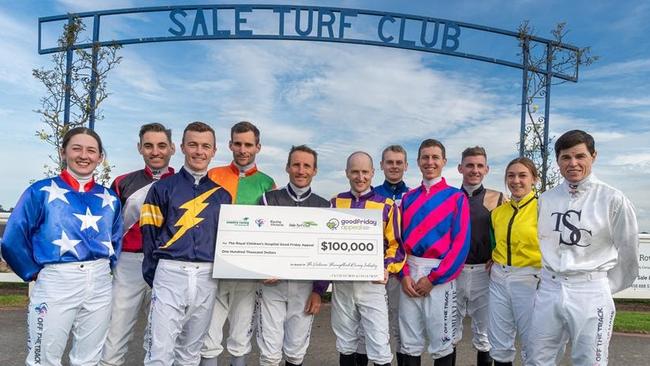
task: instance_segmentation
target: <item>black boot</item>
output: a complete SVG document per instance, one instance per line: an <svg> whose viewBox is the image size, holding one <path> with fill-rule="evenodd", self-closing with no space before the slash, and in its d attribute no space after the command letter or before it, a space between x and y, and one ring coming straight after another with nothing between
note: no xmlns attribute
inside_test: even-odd
<svg viewBox="0 0 650 366"><path fill-rule="evenodd" d="M375 366L391 366L391 363L382 364L374 363L372 364Z"/></svg>
<svg viewBox="0 0 650 366"><path fill-rule="evenodd" d="M404 354L400 353L401 352L396 352L396 356L397 364L399 366L404 366L404 360L403 362Z"/></svg>
<svg viewBox="0 0 650 366"><path fill-rule="evenodd" d="M420 366L421 364L421 356L413 356L405 354L402 355L403 359L403 366Z"/></svg>
<svg viewBox="0 0 650 366"><path fill-rule="evenodd" d="M354 353L355 357L356 366L367 366L368 364L368 359L367 354L359 353Z"/></svg>
<svg viewBox="0 0 650 366"><path fill-rule="evenodd" d="M356 366L355 357L355 353L347 355L340 353L339 361L339 365L342 366Z"/></svg>
<svg viewBox="0 0 650 366"><path fill-rule="evenodd" d="M492 360L488 352L477 351L477 366L492 366Z"/></svg>
<svg viewBox="0 0 650 366"><path fill-rule="evenodd" d="M434 366L452 366L454 361L454 353L452 353L448 355L438 359L434 360Z"/></svg>
<svg viewBox="0 0 650 366"><path fill-rule="evenodd" d="M494 366L513 366L513 362L501 362L494 360Z"/></svg>
<svg viewBox="0 0 650 366"><path fill-rule="evenodd" d="M452 355L451 353L452 357L451 366L455 366L456 364L456 355L457 355L456 351L456 347L454 347L453 350ZM479 366L481 365L476 365Z"/></svg>
<svg viewBox="0 0 650 366"><path fill-rule="evenodd" d="M290 361L285 361L285 366L302 366L302 362L301 364L295 364L288 362Z"/></svg>

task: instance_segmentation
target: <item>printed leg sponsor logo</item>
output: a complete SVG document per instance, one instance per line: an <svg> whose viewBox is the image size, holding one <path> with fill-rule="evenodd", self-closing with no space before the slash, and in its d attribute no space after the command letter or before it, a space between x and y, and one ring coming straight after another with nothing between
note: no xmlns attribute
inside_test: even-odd
<svg viewBox="0 0 650 366"><path fill-rule="evenodd" d="M48 304L44 302L34 307L37 316L36 323L36 337L34 340L33 348L34 350L34 360L35 364L41 364L41 353L42 337L44 326L44 321L48 311Z"/></svg>
<svg viewBox="0 0 650 366"><path fill-rule="evenodd" d="M153 342L152 340L153 336L152 329L152 318L154 311L154 309L157 303L157 298L156 294L152 290L152 294L150 306L148 318L148 325L144 331L148 333L146 337L146 342L148 342L147 347L145 358L149 361L151 358L151 351Z"/></svg>
<svg viewBox="0 0 650 366"><path fill-rule="evenodd" d="M249 327L247 332L247 336L250 340L254 331L255 326L257 318L257 317L261 317L261 315L258 310L261 306L262 289L257 289L255 292L255 297L253 309L253 313L251 317Z"/></svg>
<svg viewBox="0 0 650 366"><path fill-rule="evenodd" d="M458 300L458 296L456 288L454 288L452 292L451 305L451 310L452 318L451 316L452 332L452 339L456 339L457 336L457 332L459 328L459 324L458 324L461 320L456 316L453 314L457 314L458 310L457 302ZM468 307L469 305L469 300L467 305Z"/></svg>
<svg viewBox="0 0 650 366"><path fill-rule="evenodd" d="M443 317L443 335L441 340L443 344L447 343L451 341L449 334L449 317L453 315L449 313L450 308L449 304L450 300L450 294L448 289L444 294Z"/></svg>
<svg viewBox="0 0 650 366"><path fill-rule="evenodd" d="M257 298L255 304L255 309L254 314L257 314L257 324L258 338L264 339L263 338L263 331L264 333L262 315L261 311L263 291L263 285L258 291L258 293Z"/></svg>
<svg viewBox="0 0 650 366"><path fill-rule="evenodd" d="M598 307L597 310L597 323L596 346L596 360L599 365L603 358L604 335L603 336L604 326L604 311L602 307Z"/></svg>

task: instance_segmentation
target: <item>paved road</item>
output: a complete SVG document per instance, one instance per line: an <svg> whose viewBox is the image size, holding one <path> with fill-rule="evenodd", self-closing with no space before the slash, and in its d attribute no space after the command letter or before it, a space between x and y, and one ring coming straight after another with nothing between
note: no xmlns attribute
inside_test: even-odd
<svg viewBox="0 0 650 366"><path fill-rule="evenodd" d="M24 365L25 354L25 336L26 314L25 310L0 310L0 366L15 366ZM304 363L306 365L338 365L338 355L335 348L335 338L330 326L330 304L325 304L320 315L314 321L309 351ZM613 338L610 347L610 365L641 366L646 366L650 364L650 337L621 335L616 334ZM138 331L131 342L126 365L131 366L141 365L144 355L141 345L144 321L142 316L138 324ZM466 321L464 339L458 349L457 366L469 366L475 364L475 354L467 340L471 337L468 333L469 327ZM258 355L255 348L254 353L249 356L249 365L256 365ZM423 365L431 365L432 363L430 359L423 358ZM226 365L226 356L222 355L219 364ZM571 365L567 356L561 365Z"/></svg>

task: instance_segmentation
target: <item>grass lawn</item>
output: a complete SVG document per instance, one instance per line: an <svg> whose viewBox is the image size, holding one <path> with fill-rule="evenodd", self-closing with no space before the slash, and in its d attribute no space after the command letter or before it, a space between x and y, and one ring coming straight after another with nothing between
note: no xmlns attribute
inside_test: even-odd
<svg viewBox="0 0 650 366"><path fill-rule="evenodd" d="M28 297L25 295L0 295L0 308L23 308L27 306L28 302Z"/></svg>
<svg viewBox="0 0 650 366"><path fill-rule="evenodd" d="M650 300L616 300L617 313L614 324L614 330L618 332L650 334ZM21 283L0 283L0 308L24 308L28 305L27 284ZM329 301L329 294L327 292L325 301Z"/></svg>
<svg viewBox="0 0 650 366"><path fill-rule="evenodd" d="M28 285L24 283L0 283L0 308L14 307L26 307L28 302L28 298L27 294L28 290Z"/></svg>
<svg viewBox="0 0 650 366"><path fill-rule="evenodd" d="M650 313L646 312L628 311L621 311L616 313L616 317L614 323L614 331L618 332L635 333L639 333L650 334Z"/></svg>

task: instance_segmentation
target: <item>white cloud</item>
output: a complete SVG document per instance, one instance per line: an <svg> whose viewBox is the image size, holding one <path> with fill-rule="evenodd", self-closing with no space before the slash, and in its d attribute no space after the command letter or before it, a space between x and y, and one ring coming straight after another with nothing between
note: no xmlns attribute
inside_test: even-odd
<svg viewBox="0 0 650 366"><path fill-rule="evenodd" d="M82 0L58 0L60 8L65 12L81 12L112 9L129 8L135 7L135 2L130 0L96 0L92 1Z"/></svg>
<svg viewBox="0 0 650 366"><path fill-rule="evenodd" d="M204 120L213 124L217 133L219 150L212 166L229 163L231 156L227 143L230 124L245 118L258 124L262 132L263 149L259 157L260 168L273 176L280 185L287 183L284 165L290 144L308 143L319 152L319 172L314 188L326 197L349 188L343 171L347 155L355 150L366 150L377 159L382 148L389 143L400 143L407 147L411 164L407 174L408 183L415 186L421 178L415 160L417 146L424 137L440 138L447 147L448 163L444 173L450 184L459 185L460 177L455 168L461 151L469 145L486 146L492 168L485 184L503 190L503 166L517 154L516 146L519 130L519 75L498 72L482 75L468 67L457 68L460 63L445 62L438 56L392 49L325 43L270 41L217 41L168 43L126 47L120 52L125 58L108 81L111 95L104 107L106 120L97 125L118 173L141 167L142 163L134 148L139 123L160 120L172 127L177 143L185 123L194 120ZM650 118L650 100L647 96L647 78L650 60L640 49L637 57L622 62L597 64L581 73L581 84L564 93L562 88L554 89L551 119L551 135L557 136L568 129L581 128L592 132L597 141L598 156L595 171L605 181L623 190L637 205L646 229L650 229L650 199L643 193L649 179L650 133L645 126ZM0 54L0 85L5 90L17 90L12 95L30 94L34 101L44 92L31 78L31 69L49 59L36 53L36 30L0 10L0 48L10 51ZM40 175L39 170L47 154L32 135L35 116L31 111L38 103L9 104L3 99L0 116L21 126L12 137L24 146L18 146L6 135L4 151L15 151L26 157L19 167L11 165L8 176L22 177ZM57 6L63 11L80 11L138 6L143 2L61 0ZM415 14L429 12L413 4L367 5L359 7L391 8L396 11ZM494 8L483 4L478 8L473 4L465 6L476 20ZM130 17L122 23L127 31L139 31ZM22 190L25 182L14 180L5 185ZM173 159L175 167L183 163L180 150ZM383 177L378 165L374 183L379 184ZM435 15L458 14L448 10ZM612 82L623 75L625 82ZM2 197L17 196L1 191Z"/></svg>
<svg viewBox="0 0 650 366"><path fill-rule="evenodd" d="M624 165L629 165L637 169L645 169L650 168L650 152L645 153L629 154L623 154L616 156L614 160L618 162L619 164Z"/></svg>
<svg viewBox="0 0 650 366"><path fill-rule="evenodd" d="M608 106L606 108L625 110L635 108L650 107L650 97L643 95L634 95L624 96L619 95L615 96L586 96L560 99L556 105L554 102L554 107L569 108L576 108L574 107L585 108ZM632 91L630 94L634 94Z"/></svg>
<svg viewBox="0 0 650 366"><path fill-rule="evenodd" d="M118 90L122 89L126 90L130 93L134 93L139 95L148 99L158 99L160 94L166 89L162 86L157 73L147 60L142 58L138 53L132 50L124 48L118 52L122 57L122 62L115 68L114 73L115 80L110 80L114 89Z"/></svg>
<svg viewBox="0 0 650 366"><path fill-rule="evenodd" d="M32 76L32 68L38 67L39 64L46 61L46 56L39 56L37 52L37 31L36 27L30 27L8 14L5 9L0 9L0 41L0 65L0 84L4 90L10 89L17 93L26 93L38 91L38 85Z"/></svg>
<svg viewBox="0 0 650 366"><path fill-rule="evenodd" d="M595 67L591 69L588 69L582 73L583 80L595 80L604 78L617 77L633 74L647 74L650 70L650 59L646 58L641 59L637 59L625 61L609 63L599 67Z"/></svg>

